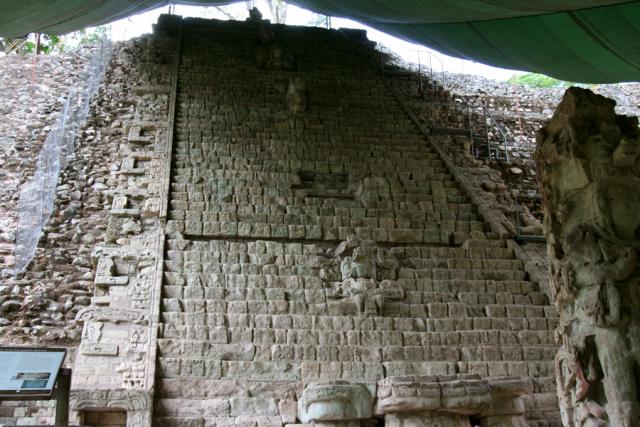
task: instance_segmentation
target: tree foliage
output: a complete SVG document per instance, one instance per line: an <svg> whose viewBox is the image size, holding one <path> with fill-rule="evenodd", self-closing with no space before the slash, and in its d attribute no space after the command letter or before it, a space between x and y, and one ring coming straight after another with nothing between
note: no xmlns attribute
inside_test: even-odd
<svg viewBox="0 0 640 427"><path fill-rule="evenodd" d="M526 73L519 75L515 75L508 80L509 83L514 84L518 84L529 87L534 88L559 88L568 87L574 84L573 83L556 79L545 75L534 73Z"/></svg>

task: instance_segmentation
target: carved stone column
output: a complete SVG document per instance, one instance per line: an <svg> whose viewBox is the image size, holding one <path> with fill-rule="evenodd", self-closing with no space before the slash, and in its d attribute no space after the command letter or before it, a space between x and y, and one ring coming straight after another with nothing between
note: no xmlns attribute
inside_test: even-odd
<svg viewBox="0 0 640 427"><path fill-rule="evenodd" d="M640 415L638 400L640 365L640 273L637 267L637 251L640 246L640 169L638 165L640 146L637 118L619 116L614 113L615 102L584 89L569 88L553 117L539 133L536 155L545 208L545 232L548 244L552 290L560 316L558 335L561 346L556 358L557 386L564 426L636 426Z"/></svg>

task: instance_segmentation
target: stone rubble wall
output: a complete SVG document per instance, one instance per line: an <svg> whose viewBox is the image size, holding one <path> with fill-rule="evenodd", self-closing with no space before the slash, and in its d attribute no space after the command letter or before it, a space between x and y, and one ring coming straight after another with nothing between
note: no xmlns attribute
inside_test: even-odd
<svg viewBox="0 0 640 427"><path fill-rule="evenodd" d="M26 273L18 278L8 277L12 266L8 264L0 291L2 295L1 315L3 342L8 343L31 343L72 345L80 340L80 329L75 322L75 314L90 303L93 274L90 259L93 244L100 239L108 203L103 193L108 187L113 148L110 142L112 131L109 127L112 113L106 101L116 95L114 89L104 86L99 96L104 100L99 104L95 101L91 104L92 116L77 139L76 148L58 182L54 214L46 226L36 257ZM3 170L8 180L2 191L6 191L7 203L2 205L9 223L3 230L10 241L5 247L10 254L4 259L12 263L17 198L20 186L33 170L35 157L48 129L55 118L63 97L80 72L77 68L76 60L83 64L82 57L40 57L37 78L46 81L53 81L49 87L49 99L34 98L30 107L27 96L30 91L45 91L45 83L35 87L30 84L30 63L13 55L2 59L8 63L23 63L18 70L2 75L8 79L13 75L23 79L6 81L8 87L14 85L18 93L25 92L19 103L9 105L13 112L8 114L7 125L12 125L9 135L14 134L14 147L2 158L8 165ZM31 140L27 130L29 126L34 127L33 133L39 139ZM66 66L58 67L58 61L68 61ZM49 120L42 129L37 128L45 119ZM33 118L25 116L31 107Z"/></svg>
<svg viewBox="0 0 640 427"><path fill-rule="evenodd" d="M106 101L111 99L115 102L117 90L107 84L102 87L99 96L103 100L101 104L94 101L91 105L91 116L76 141L76 150L69 158L67 166L61 173L57 188L54 214L46 226L36 257L25 274L18 278L12 277L17 201L20 188L33 172L37 154L60 111L71 86L82 84L79 80L91 51L75 55L41 56L36 60L36 84L31 83L33 59L16 56L8 56L0 59L0 66L4 70L0 75L7 99L0 122L8 142L0 160L3 164L2 215L3 276L1 286L2 345L47 345L68 348L68 353L65 365L72 368L82 329L75 321L76 313L90 304L93 277L90 255L94 243L101 238L108 205L101 193L108 188L107 181L110 172L111 152L109 123L113 106ZM54 416L54 401L34 402L2 402L0 423L25 425L50 423Z"/></svg>
<svg viewBox="0 0 640 427"><path fill-rule="evenodd" d="M14 258L14 249L17 199L20 188L33 173L37 155L49 132L59 116L69 89L75 85L86 63L85 56L67 55L30 57L15 55L0 58L0 83L3 89L0 96L0 181L3 185L0 189L0 271L4 280L11 276Z"/></svg>

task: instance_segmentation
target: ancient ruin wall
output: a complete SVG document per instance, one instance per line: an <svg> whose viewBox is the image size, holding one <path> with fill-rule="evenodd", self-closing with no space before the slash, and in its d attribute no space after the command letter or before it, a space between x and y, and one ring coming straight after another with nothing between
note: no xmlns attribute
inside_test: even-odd
<svg viewBox="0 0 640 427"><path fill-rule="evenodd" d="M353 43L344 36L362 38L362 34L269 25L265 22L231 23L164 18L154 34L124 46L112 75L119 86L118 112L104 128L111 128L111 175L103 190L110 210L102 242L93 250L92 305L77 315L84 328L75 367L72 405L86 425L196 426L244 423L276 425L377 418L393 424L433 420L461 426L480 420L521 425L523 412L531 425L558 425L553 380L555 311L526 273L510 242L497 239L443 162L373 70L353 52ZM429 412L444 408L446 416Z"/></svg>

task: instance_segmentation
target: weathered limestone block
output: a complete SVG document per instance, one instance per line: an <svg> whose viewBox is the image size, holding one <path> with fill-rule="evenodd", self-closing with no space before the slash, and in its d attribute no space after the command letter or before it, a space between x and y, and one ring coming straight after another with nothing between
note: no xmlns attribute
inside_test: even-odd
<svg viewBox="0 0 640 427"><path fill-rule="evenodd" d="M363 384L355 384L344 381L328 381L330 382L312 383L306 385L298 402L298 418L304 423L310 423L364 419L372 418L372 397L368 389Z"/></svg>
<svg viewBox="0 0 640 427"><path fill-rule="evenodd" d="M640 414L640 399L637 373L640 362L640 295L639 291L640 275L637 269L637 251L640 246L640 179L638 159L640 152L640 135L637 118L616 115L614 111L615 102L586 90L574 87L567 90L553 117L539 133L536 156L544 200L545 224L553 292L560 317L558 333L562 346L556 357L557 386L563 421L566 426L606 425L623 427L637 425Z"/></svg>

